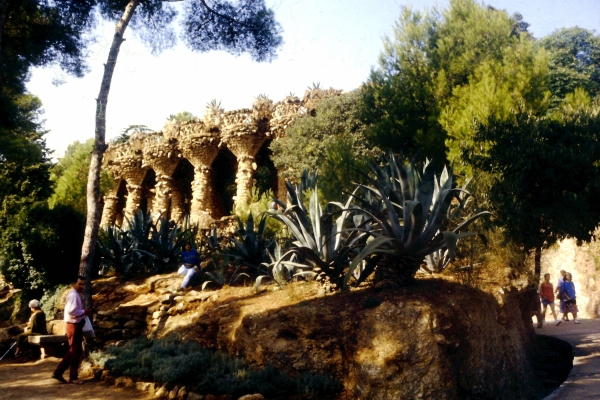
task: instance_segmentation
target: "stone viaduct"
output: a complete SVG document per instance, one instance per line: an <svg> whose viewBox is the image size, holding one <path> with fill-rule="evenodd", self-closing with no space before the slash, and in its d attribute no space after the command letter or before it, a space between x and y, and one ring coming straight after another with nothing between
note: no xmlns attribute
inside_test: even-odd
<svg viewBox="0 0 600 400"><path fill-rule="evenodd" d="M212 222L230 214L236 204L241 204L250 200L257 170L263 171L269 187L278 198L285 197L285 184L280 172L276 170L270 158L269 143L283 136L287 127L297 118L304 115L314 115L316 104L323 98L339 95L342 91L331 89L314 89L306 91L303 99L291 95L276 104L263 96L256 99L251 109L243 109L225 112L218 107L209 107L202 119L181 123L167 122L162 131L151 133L134 133L127 142L110 144L105 154L103 167L112 177L116 184L114 190L105 197L101 225L121 224L125 217L130 220L138 211L151 212L154 218L161 216L180 223L186 214L203 229L208 228Z"/></svg>

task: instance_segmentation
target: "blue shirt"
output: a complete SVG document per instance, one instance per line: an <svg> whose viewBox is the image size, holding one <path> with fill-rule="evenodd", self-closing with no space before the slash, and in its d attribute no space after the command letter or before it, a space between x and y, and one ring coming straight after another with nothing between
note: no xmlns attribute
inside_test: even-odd
<svg viewBox="0 0 600 400"><path fill-rule="evenodd" d="M570 299L575 299L576 297L575 287L573 282L565 281L564 280L562 287L562 291L568 295Z"/></svg>
<svg viewBox="0 0 600 400"><path fill-rule="evenodd" d="M199 266L200 262L200 258L199 253L194 249L189 250L191 251L183 251L181 254L181 258L183 263L185 264L189 264L193 266Z"/></svg>

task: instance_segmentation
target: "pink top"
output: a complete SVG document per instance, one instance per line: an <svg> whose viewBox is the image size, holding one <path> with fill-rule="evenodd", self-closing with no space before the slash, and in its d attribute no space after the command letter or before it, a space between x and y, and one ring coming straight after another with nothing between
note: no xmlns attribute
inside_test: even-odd
<svg viewBox="0 0 600 400"><path fill-rule="evenodd" d="M79 293L75 289L71 289L67 295L65 302L64 315L64 321L70 323L78 323L83 319L85 315L85 311L81 297Z"/></svg>

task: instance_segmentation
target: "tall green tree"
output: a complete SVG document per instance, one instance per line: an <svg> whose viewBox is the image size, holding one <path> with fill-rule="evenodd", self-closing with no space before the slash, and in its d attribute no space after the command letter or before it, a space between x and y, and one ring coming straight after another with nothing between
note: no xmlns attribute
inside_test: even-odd
<svg viewBox="0 0 600 400"><path fill-rule="evenodd" d="M525 110L515 111L514 118L477 125L475 139L477 143L485 143L486 151L482 151L482 146L475 145L466 151L466 158L477 168L496 177L490 192L490 202L508 238L520 244L527 250L536 249L536 275L540 273L539 258L541 249L567 237L589 241L600 220L600 180L600 102L592 102L584 90L566 96L565 104L551 114L539 117Z"/></svg>
<svg viewBox="0 0 600 400"><path fill-rule="evenodd" d="M93 139L90 139L83 143L77 141L68 146L64 156L52 167L50 178L53 184L53 192L49 200L49 205L51 209L61 205L71 207L83 216L86 216L86 189L91 155L91 151L93 147ZM100 189L101 195L105 195L115 185L107 171L102 171Z"/></svg>
<svg viewBox="0 0 600 400"><path fill-rule="evenodd" d="M472 142L474 133L472 123L474 119L484 123L490 118L500 119L509 117L508 111L524 103L533 110L543 109L546 103L545 66L545 52L534 49L531 36L526 32L527 24L519 14L511 15L471 0L451 0L449 7L441 12L435 10L423 13L404 8L394 31L393 37L384 39L384 49L380 57L378 68L372 71L370 80L365 86L365 120L369 125L366 135L373 143L417 159L432 158L441 166L446 158L455 162L457 172L461 171L460 147Z"/></svg>
<svg viewBox="0 0 600 400"><path fill-rule="evenodd" d="M431 61L432 53L436 47L438 25L440 21L438 12L413 12L409 7L403 7L400 18L393 28L393 36L384 38L384 48L379 58L378 68L372 71L370 78L364 86L364 106L362 119L369 127L365 133L370 142L386 150L390 149L405 156L418 158L433 157L440 161L445 159L445 133L438 121L439 105L435 95L435 80L437 72Z"/></svg>
<svg viewBox="0 0 600 400"><path fill-rule="evenodd" d="M37 131L30 126L37 122L29 117L31 101L39 103L39 99L34 99L26 93L25 85L31 67L58 64L65 71L79 77L85 72L84 53L89 41L83 33L92 25L84 10L86 1L82 1L75 5L68 1L55 2L44 0L3 0L0 4L0 156L5 159L17 160L29 151L35 151L35 145L27 147L26 142L31 142L31 138L25 136ZM41 111L41 106L32 108Z"/></svg>
<svg viewBox="0 0 600 400"><path fill-rule="evenodd" d="M569 93L573 93L577 88L581 88L588 92L593 98L600 94L600 36L595 36L591 31L577 27L560 29L541 39L539 43L549 54L549 88L552 94L552 102L553 108L558 107Z"/></svg>
<svg viewBox="0 0 600 400"><path fill-rule="evenodd" d="M91 306L91 290L90 275L97 238L100 219L99 197L100 173L105 148L106 112L112 77L116 66L120 47L124 40L124 34L131 21L132 28L155 54L175 44L176 38L172 25L177 14L169 1L151 0L99 0L100 13L106 18L116 22L115 32L104 71L97 101L95 139L90 166L87 190L87 212L85 238L82 248L80 267L80 274L87 277L85 300ZM182 39L189 48L195 51L223 50L236 55L246 52L256 61L269 61L274 57L276 48L281 44L280 25L275 21L273 11L265 7L264 0L244 0L236 2L221 0L185 0L181 21L182 27Z"/></svg>

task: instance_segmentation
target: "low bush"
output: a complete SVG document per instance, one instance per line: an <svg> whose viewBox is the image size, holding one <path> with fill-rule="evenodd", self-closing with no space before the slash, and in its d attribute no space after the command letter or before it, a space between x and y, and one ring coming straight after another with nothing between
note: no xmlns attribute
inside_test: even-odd
<svg viewBox="0 0 600 400"><path fill-rule="evenodd" d="M231 357L227 354L204 348L192 341L181 339L177 334L160 339L150 340L144 337L133 340L122 347L111 347L102 353L93 353L89 359L100 367L107 368L114 376L128 376L161 383L184 385L194 391L206 394L229 394L235 397L250 393L260 393L267 398L297 396L308 398L320 398L341 391L342 387L338 381L329 377L310 373L301 374L295 379L273 366L262 368L249 367L243 359Z"/></svg>

